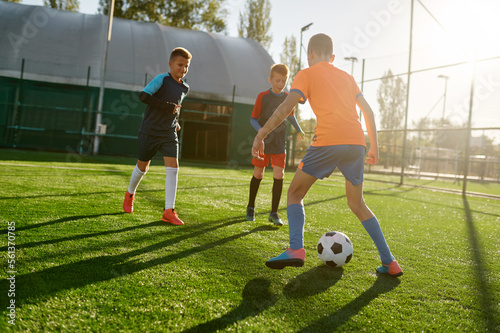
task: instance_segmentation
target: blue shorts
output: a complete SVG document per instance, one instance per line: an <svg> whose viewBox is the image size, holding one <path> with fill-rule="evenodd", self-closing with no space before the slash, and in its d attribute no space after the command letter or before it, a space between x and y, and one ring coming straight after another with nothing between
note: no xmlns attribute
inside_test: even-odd
<svg viewBox="0 0 500 333"><path fill-rule="evenodd" d="M168 137L150 135L140 132L138 138L138 146L137 159L144 162L152 160L158 151L165 157L171 157L178 158L178 141L176 133Z"/></svg>
<svg viewBox="0 0 500 333"><path fill-rule="evenodd" d="M362 184L364 179L364 160L366 149L363 145L334 145L330 146L321 146L317 147L313 146L309 147L306 154L299 165L299 169L307 174L320 179L330 176L337 167L340 170L346 179L356 186Z"/></svg>

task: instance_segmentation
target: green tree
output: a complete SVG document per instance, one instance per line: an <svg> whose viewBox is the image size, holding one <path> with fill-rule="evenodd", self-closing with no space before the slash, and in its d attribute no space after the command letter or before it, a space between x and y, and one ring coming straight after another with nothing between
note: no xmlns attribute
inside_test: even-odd
<svg viewBox="0 0 500 333"><path fill-rule="evenodd" d="M287 84L287 88L290 88L293 78L297 73L299 69L299 60L297 54L297 43L296 38L292 35L291 37L286 37L282 47L283 49L280 55L280 62L287 65L290 70L290 75L291 77Z"/></svg>
<svg viewBox="0 0 500 333"><path fill-rule="evenodd" d="M239 37L250 38L258 42L268 51L272 40L272 36L270 32L270 29L272 21L270 16L271 10L271 5L269 0L247 0L246 5L245 12L240 14L240 21L238 25L238 29Z"/></svg>
<svg viewBox="0 0 500 333"><path fill-rule="evenodd" d="M43 1L44 6L49 7L60 10L64 10L68 11L77 12L79 11L79 0L44 0L44 3Z"/></svg>
<svg viewBox="0 0 500 333"><path fill-rule="evenodd" d="M202 30L210 32L223 32L226 28L226 24L227 10L224 8L225 0L165 0L153 1L131 0L115 0L114 17L146 22L153 22L174 27L195 30ZM99 13L108 14L109 0L99 0Z"/></svg>
<svg viewBox="0 0 500 333"><path fill-rule="evenodd" d="M382 156L387 153L386 158L382 158L384 165L387 169L390 160L392 160L392 165L394 168L394 158L397 152L397 143L402 141L403 134L398 132L394 132L394 130L401 129L405 114L406 89L406 85L401 78L393 75L391 70L389 69L382 79L377 92L377 100L379 104L380 119L381 129L389 131L384 132L379 135Z"/></svg>
<svg viewBox="0 0 500 333"><path fill-rule="evenodd" d="M20 0L4 0L2 1L15 3L20 3Z"/></svg>
<svg viewBox="0 0 500 333"><path fill-rule="evenodd" d="M395 77L390 69L389 69L382 79L377 92L378 95L377 100L380 106L381 124L381 128L391 130L400 129L402 125L405 113L406 89L406 85L400 77Z"/></svg>

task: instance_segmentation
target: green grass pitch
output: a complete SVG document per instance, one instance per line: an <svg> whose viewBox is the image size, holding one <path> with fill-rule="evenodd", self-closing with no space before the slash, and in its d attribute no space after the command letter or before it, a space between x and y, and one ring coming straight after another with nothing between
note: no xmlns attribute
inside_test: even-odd
<svg viewBox="0 0 500 333"><path fill-rule="evenodd" d="M187 225L178 227L161 222L164 193L165 172L160 160L156 160L138 188L134 214L123 214L121 206L134 163L134 159L103 157L74 157L63 154L0 150L0 216L1 228L0 332L359 332L499 332L500 326L500 201L490 198L470 197L377 181L369 174L365 183L365 200L378 217L388 242L404 271L402 278L378 276L374 272L380 261L374 244L347 206L342 178L335 175L314 185L305 201L306 218L305 235L306 262L303 268L268 269L263 263L284 250L288 241L288 226L276 227L267 221L271 202L272 173L266 173L257 198L256 222L247 222L244 217L252 169L232 169L181 163L176 208ZM315 252L316 243L323 233L334 230L346 233L354 244L353 260L343 268L333 269L322 265ZM286 191L294 173L288 172L286 176L280 214L286 222ZM13 300L16 309L8 308Z"/></svg>

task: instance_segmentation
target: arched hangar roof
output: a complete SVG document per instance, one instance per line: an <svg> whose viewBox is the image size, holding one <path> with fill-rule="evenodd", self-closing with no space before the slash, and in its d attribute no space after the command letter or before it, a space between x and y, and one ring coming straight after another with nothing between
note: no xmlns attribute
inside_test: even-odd
<svg viewBox="0 0 500 333"><path fill-rule="evenodd" d="M157 74L168 72L168 58L172 49L180 46L186 48L194 55L186 79L191 88L190 97L221 101L232 101L234 86L236 102L253 104L258 93L268 88L269 67L274 63L271 57L260 44L251 39L232 37L218 34L175 28L152 23L147 23L114 18L113 22L112 35L109 45L106 72L106 87L110 88L139 91ZM25 59L24 78L52 82L83 85L87 84L88 69L90 65L90 86L99 86L108 21L105 15L93 15L56 10L48 7L25 5L0 1L0 76L20 77L22 59Z"/></svg>

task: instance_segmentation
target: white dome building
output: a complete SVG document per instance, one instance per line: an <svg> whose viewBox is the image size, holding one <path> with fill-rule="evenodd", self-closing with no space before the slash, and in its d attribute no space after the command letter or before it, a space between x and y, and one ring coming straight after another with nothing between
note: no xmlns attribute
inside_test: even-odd
<svg viewBox="0 0 500 333"><path fill-rule="evenodd" d="M155 75L168 72L168 59L172 48L182 46L194 55L186 79L191 88L181 111L181 158L244 164L250 160L249 150L255 132L249 123L249 117L258 93L269 88L268 76L273 60L260 44L252 40L115 18L113 24L107 59L102 123L108 127L101 141L100 152L106 154L135 154L137 133L145 106L137 98L138 94ZM46 7L0 2L0 110L0 146L19 147L87 153L91 150L92 135L94 131L107 26L107 16L60 11Z"/></svg>

